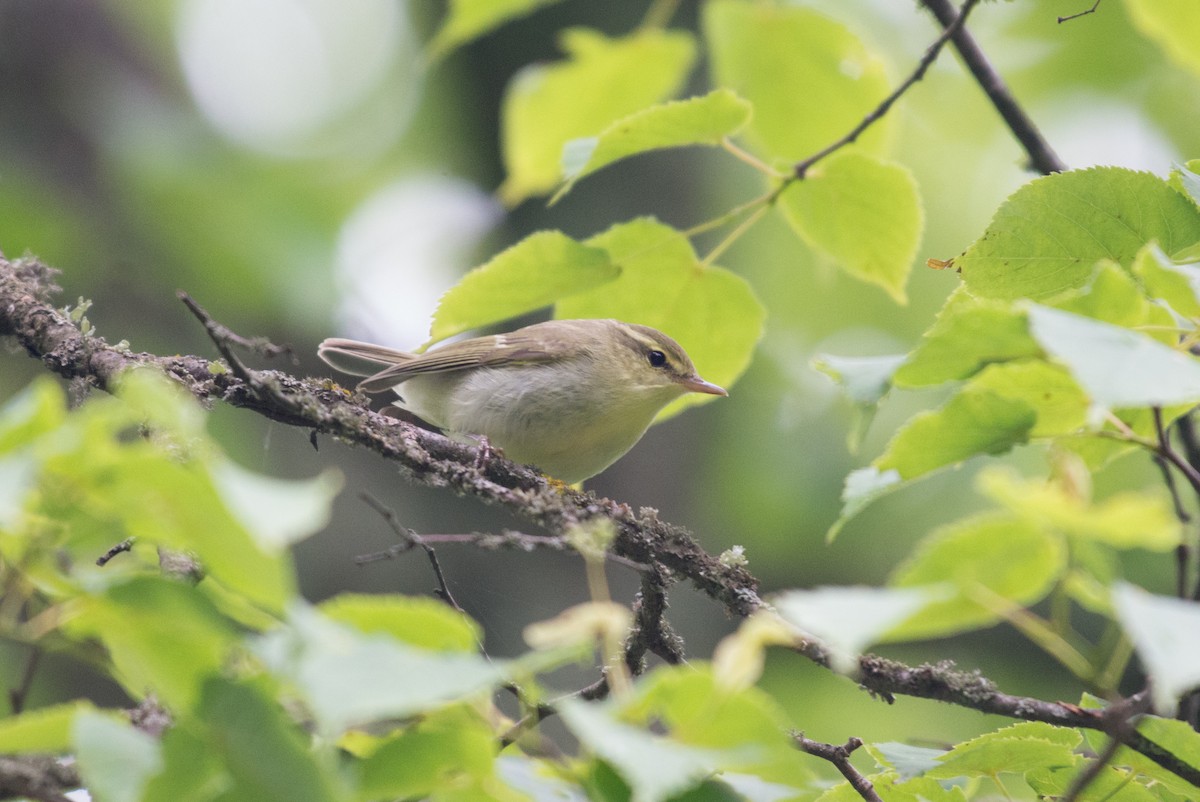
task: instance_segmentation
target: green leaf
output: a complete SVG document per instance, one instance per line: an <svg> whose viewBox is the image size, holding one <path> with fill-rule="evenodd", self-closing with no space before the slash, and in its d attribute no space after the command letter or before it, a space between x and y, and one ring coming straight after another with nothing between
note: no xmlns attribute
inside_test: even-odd
<svg viewBox="0 0 1200 802"><path fill-rule="evenodd" d="M431 325L431 343L440 341L457 334L522 315L549 306L561 299L605 285L617 278L622 272L603 249L582 245L559 231L542 231L534 233L470 272L441 297Z"/></svg>
<svg viewBox="0 0 1200 802"><path fill-rule="evenodd" d="M105 595L85 600L76 619L71 624L71 631L95 637L104 644L114 665L116 677L134 697L153 691L166 705L179 710L188 710L196 703L202 685L211 676L219 674L237 640L237 634L232 626L194 586L154 576L141 576L109 589Z"/></svg>
<svg viewBox="0 0 1200 802"><path fill-rule="evenodd" d="M897 431L881 456L872 463L881 471L895 470L905 480L912 479L939 468L957 463L978 454L999 454L1027 441L1037 422L1037 411L1026 402L1004 397L990 390L968 386L955 394L939 409L918 414Z"/></svg>
<svg viewBox="0 0 1200 802"><path fill-rule="evenodd" d="M704 378L728 389L747 367L762 332L765 310L745 280L724 268L700 264L688 239L676 230L649 217L618 224L587 241L588 245L606 250L613 262L621 266L621 278L598 289L560 301L554 310L557 318L614 318L657 328L681 343ZM656 419L662 421L689 407L715 398L691 393L668 405Z"/></svg>
<svg viewBox="0 0 1200 802"><path fill-rule="evenodd" d="M800 6L718 0L704 4L702 23L709 49L714 85L729 88L750 101L755 109L747 137L774 159L795 163L843 136L886 96L890 88L884 65L851 31L829 17ZM876 153L885 139L891 119L885 118L881 124L866 131L859 145Z"/></svg>
<svg viewBox="0 0 1200 802"><path fill-rule="evenodd" d="M939 760L945 753L944 749L923 747L897 742L883 742L866 745L867 750L875 759L880 768L893 768L903 780L921 776L926 772L938 766Z"/></svg>
<svg viewBox="0 0 1200 802"><path fill-rule="evenodd" d="M16 527L21 518L28 494L36 485L36 473L38 465L32 453L28 451L0 456L0 531Z"/></svg>
<svg viewBox="0 0 1200 802"><path fill-rule="evenodd" d="M857 669L859 655L872 644L888 638L891 632L903 630L930 605L935 603L943 591L931 587L917 588L826 587L808 591L792 590L775 597L772 602L781 617L807 635L814 637L829 649L832 669L850 675Z"/></svg>
<svg viewBox="0 0 1200 802"><path fill-rule="evenodd" d="M1115 494L1098 503L1089 502L1065 490L1060 484L1037 481L1026 481L1006 468L987 469L978 475L977 485L986 495L1027 520L1081 539L1092 540L1117 548L1142 548L1157 551L1170 551L1180 544L1182 533L1169 501L1163 494L1146 491L1128 491Z"/></svg>
<svg viewBox="0 0 1200 802"><path fill-rule="evenodd" d="M944 778L963 776L993 777L1002 773L1020 773L1040 768L1071 767L1081 760L1072 751L1082 742L1082 737L1077 730L1055 726L1040 722L1022 722L975 738L958 745L940 759L941 766L928 772L929 776Z"/></svg>
<svg viewBox="0 0 1200 802"><path fill-rule="evenodd" d="M1190 766L1200 766L1200 734L1186 722L1148 715L1138 718L1136 725L1137 731L1162 749ZM1196 796L1198 787L1168 771L1145 756L1123 747L1116 761L1121 765L1131 765L1140 772L1166 785L1185 798Z"/></svg>
<svg viewBox="0 0 1200 802"><path fill-rule="evenodd" d="M351 725L416 714L487 689L506 680L507 664L474 655L416 648L383 632L364 633L328 618L313 609L297 605L291 611L287 626L258 639L255 649L270 671L293 683L314 714L322 733L338 734Z"/></svg>
<svg viewBox="0 0 1200 802"><path fill-rule="evenodd" d="M1130 274L1116 263L1105 260L1098 264L1088 284L1080 290L1069 291L1055 299L1052 305L1056 308L1104 322L1133 329L1145 328L1147 334L1169 345L1178 341L1178 329L1170 312L1159 305L1151 303ZM1143 248L1134 259L1133 271L1138 273L1138 266L1145 261L1148 251L1158 249L1153 244Z"/></svg>
<svg viewBox="0 0 1200 802"><path fill-rule="evenodd" d="M832 259L838 267L858 279L881 287L898 303L906 303L905 286L923 233L924 215L915 179L905 167L854 151L843 151L818 164L803 180L793 182L781 195L779 207L790 224L807 244Z"/></svg>
<svg viewBox="0 0 1200 802"><path fill-rule="evenodd" d="M224 798L262 802L332 802L345 799L346 795L339 792L332 766L309 751L306 744L311 736L304 734L286 717L273 699L259 687L213 678L203 689L200 718L207 729L210 742L205 753L218 753L233 785Z"/></svg>
<svg viewBox="0 0 1200 802"><path fill-rule="evenodd" d="M475 652L484 637L481 628L464 614L435 599L392 595L340 594L321 603L317 608L331 620L350 625L364 634L384 633L414 646L435 651Z"/></svg>
<svg viewBox="0 0 1200 802"><path fill-rule="evenodd" d="M67 415L65 397L61 388L50 377L40 377L7 401L0 409L0 455L28 444L40 436L60 426Z"/></svg>
<svg viewBox="0 0 1200 802"><path fill-rule="evenodd" d="M203 737L202 728L195 726L194 720L183 721L177 720L161 735L164 769L148 782L141 802L211 802L216 788L227 788L231 785L229 776L225 772L223 762L211 743Z"/></svg>
<svg viewBox="0 0 1200 802"><path fill-rule="evenodd" d="M514 19L531 13L541 7L559 0L451 0L450 7L444 22L429 44L430 57L436 59L442 57L452 50Z"/></svg>
<svg viewBox="0 0 1200 802"><path fill-rule="evenodd" d="M340 474L334 470L327 470L310 480L283 480L249 471L229 460L219 460L211 469L214 483L225 505L264 550L275 553L321 530L329 524L332 502L344 483Z"/></svg>
<svg viewBox="0 0 1200 802"><path fill-rule="evenodd" d="M1200 362L1141 333L1044 306L1030 304L1027 310L1031 332L1045 350L1064 364L1095 404L1108 409L1127 407L1162 406L1193 403L1200 399Z"/></svg>
<svg viewBox="0 0 1200 802"><path fill-rule="evenodd" d="M1200 687L1200 639L1181 637L1180 633L1200 631L1200 603L1171 597L1153 595L1129 583L1119 582L1113 586L1112 599L1117 618L1132 641L1151 681L1150 686L1156 712L1169 716L1175 712L1178 700L1183 694Z"/></svg>
<svg viewBox="0 0 1200 802"><path fill-rule="evenodd" d="M688 33L645 28L625 38L611 39L596 31L576 27L561 34L561 45L568 59L549 65L530 65L521 70L509 85L502 106L502 148L507 175L499 196L511 206L530 196L550 191L562 180L561 159L566 142L584 137L597 136L614 122L674 95L683 84L695 57L695 43Z"/></svg>
<svg viewBox="0 0 1200 802"><path fill-rule="evenodd" d="M488 793L487 786L496 783L493 773L496 735L476 710L467 706L459 706L424 717L411 728L385 739L359 766L359 795L365 799L423 798L440 791L453 789L461 793L473 791L479 799L501 799L498 788Z"/></svg>
<svg viewBox="0 0 1200 802"><path fill-rule="evenodd" d="M68 751L71 744L72 725L77 715L86 712L95 712L96 708L91 702L84 700L71 702L24 712L20 714L0 719L0 754L12 754L46 752L59 753Z"/></svg>
<svg viewBox="0 0 1200 802"><path fill-rule="evenodd" d="M1037 602L1052 588L1067 566L1067 552L1061 540L1051 536L1041 527L1016 516L992 513L964 519L936 530L919 543L913 555L896 569L888 583L896 587L922 587L943 583L954 590L945 598L934 602L894 632L894 639L917 639L943 636L984 627L1003 620L1001 612L979 600L980 589L1022 606Z"/></svg>
<svg viewBox="0 0 1200 802"><path fill-rule="evenodd" d="M91 795L106 802L140 802L146 783L162 769L161 746L155 738L104 713L83 711L76 717L72 730L75 757L78 761L81 776Z"/></svg>
<svg viewBox="0 0 1200 802"><path fill-rule="evenodd" d="M1025 297L1040 300L1086 285L1098 260L1107 259L1128 267L1144 244L1156 240L1169 255L1200 240L1200 210L1157 176L1114 167L1101 167L1046 176L1030 182L1009 197L995 215L984 234L954 261L972 294L1007 300Z"/></svg>
<svg viewBox="0 0 1200 802"><path fill-rule="evenodd" d="M1172 172L1170 178L1171 185L1188 196L1195 203L1200 207L1200 167L1200 159L1193 159L1182 165L1178 165Z"/></svg>
<svg viewBox="0 0 1200 802"><path fill-rule="evenodd" d="M826 542L833 542L845 524L872 502L898 489L904 483L898 471L891 469L883 471L874 466L867 467L853 471L846 477L841 498L843 506L838 518L826 534Z"/></svg>
<svg viewBox="0 0 1200 802"><path fill-rule="evenodd" d="M1088 398L1064 368L1041 361L1029 359L988 366L969 383L971 390L989 391L1002 398L1025 403L1036 412L1037 421L1029 433L1030 438L1049 437L1073 433L1083 428L1087 420Z"/></svg>
<svg viewBox="0 0 1200 802"><path fill-rule="evenodd" d="M718 89L704 96L652 106L615 121L596 136L572 140L563 147L562 167L566 182L555 195L552 204L568 192L578 180L619 160L648 151L694 145L716 146L745 126L751 116L752 106L728 89Z"/></svg>
<svg viewBox="0 0 1200 802"><path fill-rule="evenodd" d="M1200 264L1175 264L1156 245L1152 244L1143 249L1134 261L1133 272L1144 284L1149 295L1166 301L1179 315L1190 318L1200 318Z"/></svg>
<svg viewBox="0 0 1200 802"><path fill-rule="evenodd" d="M575 736L592 752L612 766L630 786L633 802L662 802L698 784L722 766L728 758L720 751L687 746L621 722L614 716L611 705L591 704L567 698L557 706L559 714Z"/></svg>
<svg viewBox="0 0 1200 802"><path fill-rule="evenodd" d="M1179 66L1191 71L1194 76L1200 76L1200 55L1197 51L1196 42L1200 40L1200 18L1197 18L1195 5L1189 0L1156 0L1152 4L1135 0L1126 0L1124 6L1135 26L1142 34L1156 43Z"/></svg>
<svg viewBox="0 0 1200 802"><path fill-rule="evenodd" d="M1029 333L1026 317L1007 303L976 298L960 287L947 299L934 324L925 334L904 365L895 372L896 386L914 387L939 384L949 381L969 378L989 364L1040 355L1041 349Z"/></svg>
<svg viewBox="0 0 1200 802"><path fill-rule="evenodd" d="M851 450L856 451L873 419L877 404L891 390L893 374L906 359L905 355L854 357L819 354L810 361L813 368L829 376L843 388L846 395L857 405L858 419L851 428L848 441Z"/></svg>

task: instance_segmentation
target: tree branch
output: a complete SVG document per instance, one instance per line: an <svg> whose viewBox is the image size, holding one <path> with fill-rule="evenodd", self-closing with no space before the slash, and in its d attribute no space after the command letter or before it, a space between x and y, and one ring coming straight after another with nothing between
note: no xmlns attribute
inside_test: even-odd
<svg viewBox="0 0 1200 802"><path fill-rule="evenodd" d="M628 506L552 483L532 469L495 456L480 465L475 448L369 410L363 400L327 380L297 378L278 371L250 371L254 388L227 368L197 356L159 356L112 346L99 337L83 333L50 304L54 272L33 258L10 262L0 255L0 336L11 336L51 371L66 378L81 379L107 391L115 388L123 371L143 367L160 370L202 401L219 400L278 421L331 435L369 449L401 466L414 483L450 489L506 508L558 535L583 522L601 516L612 521L618 533L612 550L623 558L687 579L736 617L745 617L764 605L757 592L757 580L743 568L725 565L703 550L684 528L660 520L655 509L643 508L635 515ZM1004 694L980 674L955 671L951 664L912 666L866 654L859 659L859 681L864 688L890 702L898 694L936 700L1017 719L1042 721L1063 726L1106 730L1102 715L1072 705ZM645 647L669 659L678 646L660 622L663 603L656 588L643 586L639 624L656 639ZM1200 771L1133 730L1122 741L1170 771L1200 787ZM818 643L808 643L798 650L808 658L828 668L829 657Z"/></svg>
<svg viewBox="0 0 1200 802"><path fill-rule="evenodd" d="M833 764L846 779L858 795L868 802L883 802L872 783L855 768L850 761L850 755L863 745L863 741L855 737L850 738L845 745L840 746L816 741L807 738L801 733L792 733L792 739L796 747L806 753L826 760Z"/></svg>
<svg viewBox="0 0 1200 802"><path fill-rule="evenodd" d="M1028 154L1031 167L1044 175L1068 170L1067 166L1060 159L1015 99L1007 85L991 64L969 31L964 26L953 34L952 41L967 67L999 113L1007 126ZM932 12L943 28L949 28L957 19L959 15L950 0L921 0L922 5Z"/></svg>

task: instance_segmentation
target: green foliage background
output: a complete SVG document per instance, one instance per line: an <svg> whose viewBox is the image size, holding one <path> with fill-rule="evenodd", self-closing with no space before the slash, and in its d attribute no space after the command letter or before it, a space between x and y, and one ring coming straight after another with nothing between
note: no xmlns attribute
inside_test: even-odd
<svg viewBox="0 0 1200 802"><path fill-rule="evenodd" d="M727 228L680 236L777 186L716 145L728 133L770 168L783 169L842 135L907 72L937 33L927 16L905 4L815 2L792 8L719 0L676 8L668 28L644 24L645 4L559 2L471 39L470 10L541 5L455 3L463 29L439 28L442 10L424 2L403 7L419 40L434 39L437 58L400 51L375 84L301 147L266 153L221 135L195 104L178 57L180 4L110 1L67 21L63 4L12 3L0 19L0 248L11 258L27 250L60 269L67 296L91 299L86 319L103 335L155 353L210 353L205 335L173 297L183 287L234 330L294 344L302 371L324 376L314 343L336 332L338 234L362 201L398 179L434 173L461 177L511 204L502 222L457 268L483 267L429 313L432 341L558 301L560 316L614 315L660 326L677 337L732 395L657 426L632 453L589 487L690 527L712 552L742 544L765 591L847 584L920 586L987 545L1011 574L986 577L992 591L1018 602L1036 602L1069 572L1074 602L1104 612L1095 586L1122 574L1160 595L1172 590L1171 523L1161 500L1118 494L1156 484L1159 473L1144 455L1115 459L1084 449L1103 508L1046 520L1066 503L1022 479L1055 470L1043 449L1024 442L1077 429L1087 413L1081 389L1118 407L1195 401L1191 377L1151 372L1144 385L1162 390L1123 404L1122 389L1083 381L1087 349L1055 348L1098 336L1080 314L1119 326L1169 324L1153 306L1126 307L1133 276L1187 317L1200 310L1194 291L1143 245L1153 239L1170 255L1200 240L1200 213L1181 191L1195 175L1170 171L1200 153L1200 78L1188 37L1200 24L1186 14L1170 24L1131 1L1060 26L1055 17L1081 10L1071 2L983 4L969 26L1069 166L1128 164L1158 175L1088 171L1032 182L1018 147L949 51L861 143L781 192L778 207L733 242ZM223 586L254 608L229 610L230 598L182 601L166 581L124 591L109 569L79 628L99 632L146 606L178 604L195 632L195 652L156 667L140 640L105 643L125 670L176 677L162 700L198 712L158 753L100 713L51 720L50 730L73 725L83 767L105 765L105 743L131 761L148 754L145 775L221 743L229 760L247 732L206 730L203 716L241 707L261 715L311 799L348 795L345 776L306 761L269 688L210 678L228 621L259 629L263 611L286 618L289 634L263 635L255 650L280 683L301 682L276 658L337 639L326 621L287 607L293 580L311 601L353 591L424 594L433 583L421 559L356 568L352 557L390 545L388 528L355 494L366 489L420 533L492 530L513 524L472 502L410 487L386 465L330 442L313 452L304 434L219 407L203 417L183 406L162 426L181 439L214 437L186 477L148 467L95 489L98 498L152 480L163 497L189 495L201 516L230 504L220 482L246 486L242 470L309 483L281 491L281 507L334 495L333 463L344 477L327 525L266 534L261 519L228 523L264 549L231 557L227 544L194 545ZM737 709L764 741L759 775L802 785L807 769L789 775L786 745L753 726L797 726L814 738L958 742L1008 722L908 698L889 708L795 655L771 653L762 683ZM520 629L589 597L578 557L441 550L452 587L494 657L528 660ZM994 623L995 611L964 592L898 633L883 652L911 662L952 658L1022 695L1078 700L1081 683L1013 627ZM490 772L488 727L455 707L387 743L364 746L356 793L423 794L436 780L389 775L384 750L452 748L478 757L468 793L506 794ZM665 672L628 704L624 723L565 708L567 724L605 758L580 782L601 798L642 769L602 746L634 735L612 729L658 716L686 721L708 678ZM125 694L68 658L49 657L32 688L30 708L87 695L102 707L124 704ZM699 659L732 627L709 602L680 588L669 615ZM0 372L0 399L36 397L46 429L64 413L36 363L14 354ZM696 753L651 754L679 769L642 798L668 798L696 778ZM362 599L331 617L350 626L441 614L428 609L379 612ZM114 509L110 523L71 548L105 550L115 529L171 532L159 519L126 519ZM1101 195L1120 221L1106 242L1071 238ZM1028 243L1063 251L1054 283L1008 258ZM345 699L321 703L335 681L323 676L304 688L322 726L337 733ZM598 96L579 93L571 71L619 72L633 64L637 76ZM1060 743L1064 756L1030 787L1059 788L1077 743L1022 729L1011 738ZM466 656L450 670L463 694L496 678ZM587 684L595 669L563 667L551 684L565 689ZM85 452L54 452L61 471L93 472ZM868 505L842 507L843 480L854 471ZM371 715L405 715L424 708L370 698ZM380 664L398 673L434 670L390 651ZM737 745L697 727L688 747L722 749ZM614 596L628 602L637 577L611 570ZM1079 291L1056 309L1008 305L1016 298L1048 299ZM822 353L825 370L850 386L850 402L810 363ZM925 270L924 259L959 257L961 272ZM18 684L19 659L1 660L0 681ZM962 460L1015 447L1002 470L985 460ZM293 540L296 575L272 556ZM837 360L914 352L905 363ZM244 787L279 787L242 766ZM1146 135L1144 157L1129 151L1130 130ZM863 416L891 380L902 390ZM806 92L794 91L823 70L836 76ZM470 654L471 634L438 650ZM1100 639L1103 619L1086 618L1084 636ZM101 401L93 419L126 415ZM929 477L895 491L887 471L905 480ZM1145 435L1147 418L1127 421Z"/></svg>

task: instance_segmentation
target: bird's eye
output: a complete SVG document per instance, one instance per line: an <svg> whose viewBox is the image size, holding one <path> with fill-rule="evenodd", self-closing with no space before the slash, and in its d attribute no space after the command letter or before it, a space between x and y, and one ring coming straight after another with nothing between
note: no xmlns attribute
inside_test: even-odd
<svg viewBox="0 0 1200 802"><path fill-rule="evenodd" d="M659 350L652 350L647 353L647 358L650 365L656 368L663 367L667 362L665 354Z"/></svg>

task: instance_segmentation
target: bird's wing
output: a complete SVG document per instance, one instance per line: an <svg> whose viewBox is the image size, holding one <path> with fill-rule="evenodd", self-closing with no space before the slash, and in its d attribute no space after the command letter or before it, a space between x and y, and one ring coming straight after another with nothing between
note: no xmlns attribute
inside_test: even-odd
<svg viewBox="0 0 1200 802"><path fill-rule="evenodd" d="M377 392L391 388L416 375L451 372L478 367L546 362L565 356L573 348L565 343L554 341L546 342L520 331L512 333L474 338L453 343L403 362L397 362L374 374L359 384L359 389L365 392Z"/></svg>

